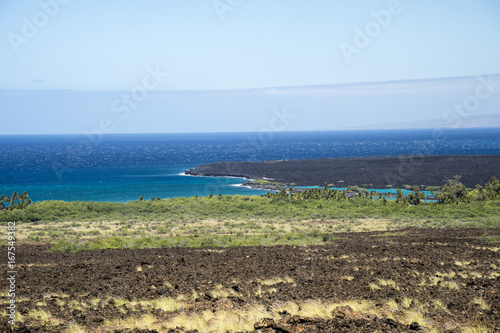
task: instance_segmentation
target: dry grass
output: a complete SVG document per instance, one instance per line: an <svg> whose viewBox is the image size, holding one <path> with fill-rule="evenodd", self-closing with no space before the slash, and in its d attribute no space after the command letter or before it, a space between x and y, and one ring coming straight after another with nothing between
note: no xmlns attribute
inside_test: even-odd
<svg viewBox="0 0 500 333"><path fill-rule="evenodd" d="M175 299L171 297L159 297L161 298L139 300L129 301L123 298L113 298L114 304L118 309L124 306L128 308L134 309L140 306L142 307L163 310L161 311L168 312L174 312L186 308L186 304L180 299ZM98 301L94 300L93 303L98 305Z"/></svg>
<svg viewBox="0 0 500 333"><path fill-rule="evenodd" d="M109 330L144 329L148 328L152 329L155 328L155 324L157 321L156 317L152 314L146 314L138 318L133 317L129 317L124 319L116 319L109 321L104 322L103 326L104 329Z"/></svg>
<svg viewBox="0 0 500 333"><path fill-rule="evenodd" d="M52 316L50 312L43 310L37 309L33 309L28 312L27 317L38 323L42 326L46 326L48 325L52 326L56 326L62 323L63 321L59 319Z"/></svg>
<svg viewBox="0 0 500 333"><path fill-rule="evenodd" d="M299 303L291 301L290 301L282 303L278 303L273 306L273 311L277 312L281 312L285 311L293 315L297 314L300 312L300 308Z"/></svg>
<svg viewBox="0 0 500 333"><path fill-rule="evenodd" d="M89 332L81 326L76 323L73 322L68 325L67 329L62 332L64 333L85 333Z"/></svg>
<svg viewBox="0 0 500 333"><path fill-rule="evenodd" d="M447 308L446 304L441 300L437 299L436 300L432 300L431 303L434 308L438 310L446 310Z"/></svg>
<svg viewBox="0 0 500 333"><path fill-rule="evenodd" d="M478 305L481 310L490 310L490 307L485 300L481 297L474 297L473 301L472 302L473 304Z"/></svg>
<svg viewBox="0 0 500 333"><path fill-rule="evenodd" d="M378 285L382 287L388 286L391 287L396 288L396 284L395 281L391 280L379 279L378 281Z"/></svg>
<svg viewBox="0 0 500 333"><path fill-rule="evenodd" d="M329 318L330 314L333 309L331 303L324 303L319 300L308 300L300 303L300 310L298 314L302 316L308 317L312 317L317 316L324 318Z"/></svg>
<svg viewBox="0 0 500 333"><path fill-rule="evenodd" d="M66 302L66 306L71 309L83 310L89 307L89 305L83 301L74 300L70 300Z"/></svg>
<svg viewBox="0 0 500 333"><path fill-rule="evenodd" d="M275 277L275 278L259 280L256 280L257 283L267 286L271 286L282 283L294 283L294 280L289 277L279 278L281 277Z"/></svg>
<svg viewBox="0 0 500 333"><path fill-rule="evenodd" d="M397 311L399 309L399 305L395 300L391 299L386 302L386 306L388 307L390 311Z"/></svg>
<svg viewBox="0 0 500 333"><path fill-rule="evenodd" d="M402 305L406 308L409 308L411 305L413 301L411 301L413 300L407 297L404 297L402 301Z"/></svg>
<svg viewBox="0 0 500 333"><path fill-rule="evenodd" d="M43 295L44 300L45 299L62 298L66 298L70 297L70 295L62 293L47 293ZM48 266L47 264L46 266Z"/></svg>
<svg viewBox="0 0 500 333"><path fill-rule="evenodd" d="M227 234L245 230L250 235L261 235L270 230L280 233L301 232L310 232L314 230L321 232L331 232L332 228L338 232L386 231L394 227L394 221L387 219L368 218L357 219L355 223L347 223L340 220L322 221L310 220L281 222L269 220L263 221L259 219L252 218L243 220L216 220L210 219L171 224L167 221L136 221L132 222L116 221L77 221L34 223L28 222L19 225L19 241L38 241L43 242L64 239L78 239L82 243L96 238L121 237L129 238L144 237L155 237L162 236L167 237L171 235L188 236L195 234L200 230L214 230L218 234ZM253 223L258 227L249 230L244 228L244 224ZM200 250L214 252L223 250ZM162 228L162 233L158 232L158 228Z"/></svg>
<svg viewBox="0 0 500 333"><path fill-rule="evenodd" d="M444 278L449 278L451 279L455 277L456 275L456 273L452 271L447 273L442 273L438 271L438 272L435 273L436 276Z"/></svg>
<svg viewBox="0 0 500 333"><path fill-rule="evenodd" d="M472 262L468 261L455 261L454 264L461 267L464 266L466 266L470 264Z"/></svg>
<svg viewBox="0 0 500 333"><path fill-rule="evenodd" d="M22 297L18 297L20 298L16 298L16 302L20 303L21 302L28 302L32 301L28 298ZM6 299L0 299L0 304L8 304L12 301L8 298L4 298Z"/></svg>
<svg viewBox="0 0 500 333"><path fill-rule="evenodd" d="M201 332L222 332L251 331L255 322L264 317L270 316L263 305L255 305L253 306L238 310L229 310L225 311L221 310L215 312L209 311L204 311L200 313L196 313L192 314L182 313L165 323L166 326L170 328L181 327L187 330L197 330Z"/></svg>
<svg viewBox="0 0 500 333"><path fill-rule="evenodd" d="M185 308L185 304L172 298L166 297L161 297L161 298L153 300L151 303L154 308L159 309L165 312L174 312L182 309Z"/></svg>
<svg viewBox="0 0 500 333"><path fill-rule="evenodd" d="M220 284L218 284L215 288L215 289L207 293L213 298L226 298L229 296L239 297L242 295L232 289L225 288Z"/></svg>
<svg viewBox="0 0 500 333"><path fill-rule="evenodd" d="M18 311L17 313L16 311L16 322L21 322L21 323L25 321L26 317L26 316L22 314Z"/></svg>
<svg viewBox="0 0 500 333"><path fill-rule="evenodd" d="M429 321L423 314L420 310L408 310L410 311L406 311L404 316L399 319L405 324L410 324L414 322L418 323L422 326L428 326Z"/></svg>
<svg viewBox="0 0 500 333"><path fill-rule="evenodd" d="M461 333L494 333L486 327L481 325L473 325L475 326L470 326L463 329L462 329Z"/></svg>
<svg viewBox="0 0 500 333"><path fill-rule="evenodd" d="M204 295L201 292L200 294L196 291L194 289L191 296L194 301L195 301L201 297L202 296Z"/></svg>
<svg viewBox="0 0 500 333"><path fill-rule="evenodd" d="M460 288L459 284L454 281L446 281L442 283L442 285L450 290L456 290L460 289Z"/></svg>
<svg viewBox="0 0 500 333"><path fill-rule="evenodd" d="M450 290L457 290L461 288L458 283L454 281L446 281L446 279L451 279L457 275L455 272L443 273L437 272L433 275L429 276L422 276L422 280L419 282L418 286L423 287L434 287L438 286L446 288ZM469 275L466 273L459 272L458 274L461 278L467 278Z"/></svg>
<svg viewBox="0 0 500 333"><path fill-rule="evenodd" d="M305 300L307 301L295 302L291 301L275 304L272 308L272 313L268 314L272 317L276 317L278 312L286 311L288 313L292 315L297 315L309 317L317 316L323 318L330 318L332 310L338 307L347 305L357 312L371 313L372 314L378 315L379 313L375 306L375 303L371 301L347 301L339 303L323 302L320 300Z"/></svg>
<svg viewBox="0 0 500 333"><path fill-rule="evenodd" d="M400 301L393 299L387 300L383 307L379 306L380 301L364 301L354 300L339 302L325 302L319 299L298 301L277 302L268 307L261 304L255 304L244 307L235 307L230 309L202 310L190 313L188 305L182 300L195 297L162 297L155 299L130 301L120 298L108 298L97 301L97 299L91 300L87 303L74 301L66 302L83 307L88 306L92 303L96 304L113 300L116 307L127 309L124 317L104 322L99 331L147 329L155 329L162 332L172 328L181 327L187 330L197 330L201 332L232 332L253 330L253 324L263 318L272 318L279 321L282 312L307 317L331 318L331 313L337 306L349 306L356 312L375 315L379 317L385 316L407 324L417 322L421 325L429 328L431 332L440 332L432 321L424 315L432 308L439 311L446 311L446 306L442 300L436 299L424 304L417 299L413 299L406 297ZM49 312L39 309L29 311L28 318L39 326L47 325L53 327L63 323L60 319L52 317ZM73 322L69 322L65 333L86 333L91 331ZM131 315L129 311L140 306L150 312L138 317ZM471 301L482 309L486 309L490 307L483 298L477 297ZM173 314L166 320L161 320L152 313L153 309ZM465 332L488 332L483 326L471 326ZM231 293L221 285L217 285L215 289L219 294ZM262 293L273 292L273 288L263 289L264 284L258 286ZM391 282L385 283L381 285L394 286ZM380 282L374 286L380 287ZM193 292L198 297L199 293Z"/></svg>

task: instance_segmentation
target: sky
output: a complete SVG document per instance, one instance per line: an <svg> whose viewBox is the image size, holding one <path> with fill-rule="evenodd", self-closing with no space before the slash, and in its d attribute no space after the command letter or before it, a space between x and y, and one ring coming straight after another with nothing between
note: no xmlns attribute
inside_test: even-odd
<svg viewBox="0 0 500 333"><path fill-rule="evenodd" d="M277 0L199 0L181 1L159 0L125 1L121 0L26 0L20 1L0 0L0 134L34 134L79 133L108 126L116 133L152 132L172 132L257 131L268 126L279 110L288 109L296 115L285 130L312 130L436 118L442 117L448 108L467 99L479 84L477 78L500 72L500 3L496 0L389 0L313 0L309 1ZM493 76L495 90L473 110L475 114L500 112L498 77ZM470 77L466 80L425 82L423 90L420 79ZM407 96L409 87L386 82L413 81L411 96ZM326 94L318 85L333 86ZM300 86L308 89L282 88Z"/></svg>

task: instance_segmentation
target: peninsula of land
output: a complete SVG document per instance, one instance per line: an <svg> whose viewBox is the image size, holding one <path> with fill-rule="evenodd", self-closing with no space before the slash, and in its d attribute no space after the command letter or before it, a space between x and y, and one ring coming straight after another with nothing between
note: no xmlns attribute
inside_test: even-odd
<svg viewBox="0 0 500 333"><path fill-rule="evenodd" d="M343 188L350 186L356 186L370 189L401 188L417 185L423 188L443 185L448 179L452 179L455 175L461 176L461 182L467 186L472 188L479 184L483 185L493 177L500 178L500 154L492 155L414 155L316 159L296 160L286 160L255 162L243 162L239 161L211 163L197 166L193 169L187 170L185 174L199 176L229 176L246 178L253 180L243 184L254 188L271 189L276 189L283 186L325 186Z"/></svg>

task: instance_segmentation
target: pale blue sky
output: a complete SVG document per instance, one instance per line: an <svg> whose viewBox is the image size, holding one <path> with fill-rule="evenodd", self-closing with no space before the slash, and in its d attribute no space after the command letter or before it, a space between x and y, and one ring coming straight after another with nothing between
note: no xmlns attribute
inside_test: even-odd
<svg viewBox="0 0 500 333"><path fill-rule="evenodd" d="M86 119L92 124L109 115L112 103L124 93L141 84L148 73L147 68L157 68L170 74L155 86L154 91L185 90L236 89L436 78L500 73L500 2L496 0L400 0L397 12L370 39L370 44L362 47L347 61L340 47L343 42L355 46L355 28L365 29L374 19L371 13L389 9L391 1L365 0L313 0L309 1L261 0L224 0L217 2L238 4L219 17L213 0L144 0L140 1L108 0L59 0L24 1L0 0L0 90L16 91L14 94L5 92L0 95L0 115L20 113L39 118L39 122L21 124L14 120L0 124L0 133L81 133L84 126L71 120ZM192 124L182 120L182 113L203 117L212 114L196 131L260 130L269 121L265 117L247 126L219 126L213 119L220 121L218 110L234 113L234 121L243 123L250 116L237 110L224 98L204 99L203 110L197 105L186 106L180 99L167 108L155 98L146 98L136 109L148 109L148 117L176 121L176 126L166 126L164 131L193 131ZM321 119L335 119L335 96L320 103L312 97L306 104L317 109L303 108L295 112L305 120L308 113L317 113ZM276 107L286 106L293 110L299 104L295 98L256 102L256 114L266 114ZM115 95L91 94L79 99L55 92L43 92L36 98L30 93L19 92L32 90L115 91ZM158 123L135 126L130 117L120 120L120 132L159 132ZM381 114L380 123L415 119L401 110ZM357 115L372 112L374 105L356 105ZM442 101L430 102L438 111L423 118L440 117ZM324 120L313 124L308 118L309 125L301 130L325 128ZM487 109L479 109L477 113L493 113L495 105ZM351 126L356 122L354 118L339 125ZM453 97L462 100L466 91ZM32 32L28 28L32 23L38 31Z"/></svg>

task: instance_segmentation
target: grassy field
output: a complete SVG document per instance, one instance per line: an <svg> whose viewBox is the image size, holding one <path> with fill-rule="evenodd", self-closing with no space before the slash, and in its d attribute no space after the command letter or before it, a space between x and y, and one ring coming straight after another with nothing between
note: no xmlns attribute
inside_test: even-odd
<svg viewBox="0 0 500 333"><path fill-rule="evenodd" d="M332 242L343 232L390 230L412 227L465 227L500 228L500 200L457 204L443 204L429 203L412 206L405 206L389 201L385 203L362 199L335 200L311 199L300 201L276 200L258 196L216 196L199 198L195 197L121 203L75 202L51 201L35 203L22 210L0 210L0 222L17 221L17 236L19 241L36 241L57 244L54 249L62 251L75 251L81 249L173 247L183 246L192 247L213 247L287 244L294 245L308 245Z"/></svg>
<svg viewBox="0 0 500 333"><path fill-rule="evenodd" d="M353 312L345 320L380 318L391 318L406 326L416 322L434 332L443 332L451 326L459 332L493 332L496 305L490 295L497 291L498 265L492 258L500 249L500 199L453 203L417 203L376 200L370 197L342 198L315 198L312 193L296 195L277 194L273 196L221 196L181 198L115 203L49 201L33 203L21 209L0 210L0 224L16 221L16 242L25 253L20 268L26 275L21 282L34 287L43 276L45 288L17 301L26 309L16 318L23 329L44 327L47 332L94 332L154 328L161 332L177 327L202 331L227 331L252 330L255 323L266 317L287 324L283 313L318 318L332 325L340 325L344 317L336 317L334 309L347 306ZM220 277L222 267L228 260L242 260L255 266L248 272L259 272L258 276L250 277L237 268ZM83 293L78 283L84 274L96 290L113 280L113 291ZM299 257L303 266L313 265L305 271L290 271L290 275L279 275L284 266L294 267ZM456 298L468 304L471 310L457 320ZM491 288L490 294L475 293L473 287L477 280ZM178 274L196 276L195 283L188 285ZM289 248L251 248L259 245L294 245ZM406 269L399 265L400 260L411 267L411 281L407 280ZM98 325L84 320L81 313L100 321ZM86 251L101 249L150 249L156 250ZM69 277L80 268L75 281ZM65 269L64 279L56 278ZM7 245L7 239L2 239L0 245ZM79 252L70 255L58 252ZM270 263L276 266L268 272ZM308 271L319 269L309 276ZM328 244L320 248L312 245ZM401 270L398 274L386 273Z"/></svg>

